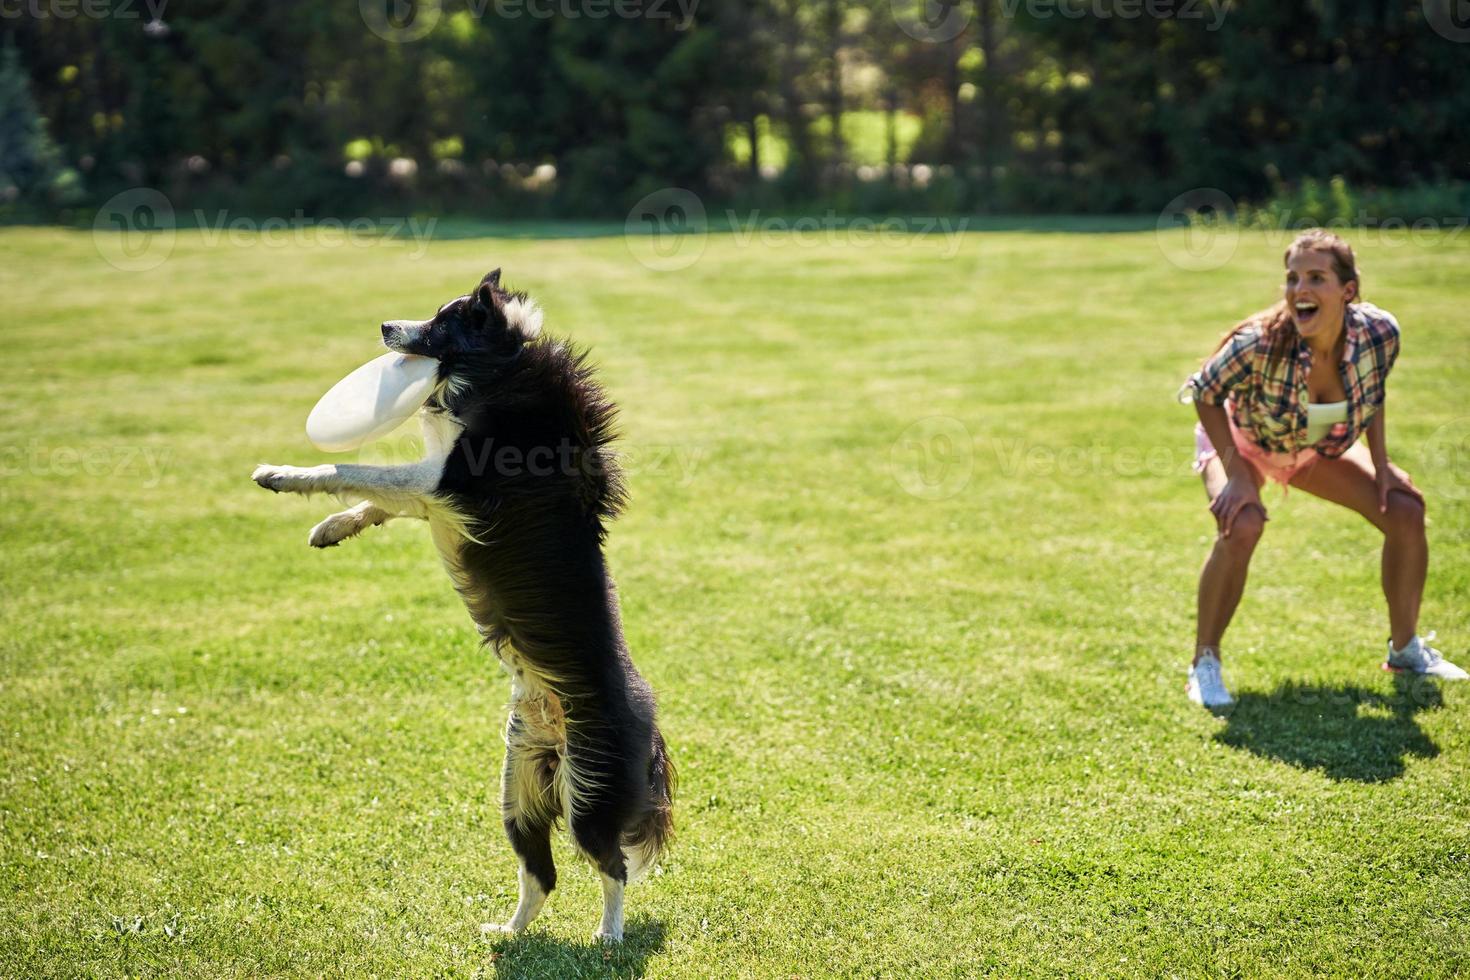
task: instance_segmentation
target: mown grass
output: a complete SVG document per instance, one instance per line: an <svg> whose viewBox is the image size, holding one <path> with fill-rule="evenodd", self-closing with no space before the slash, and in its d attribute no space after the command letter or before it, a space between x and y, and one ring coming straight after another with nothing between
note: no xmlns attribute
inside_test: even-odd
<svg viewBox="0 0 1470 980"><path fill-rule="evenodd" d="M637 263L621 238L483 239L329 247L180 237L166 263L131 274L105 264L89 234L33 229L5 231L0 527L0 974L8 976L970 976L978 974L1455 976L1470 968L1469 688L1399 683L1379 670L1384 626L1374 533L1361 520L1300 494L1267 497L1273 518L1227 650L1227 674L1243 703L1222 721L1183 698L1197 572L1212 532L1189 460L1192 413L1171 396L1226 325L1272 298L1282 242L1251 232L1225 267L1189 273L1164 260L1185 248L1182 234L989 233L814 244L716 234L690 268L660 274ZM614 951L590 943L599 905L595 877L558 841L563 886L526 938L482 940L478 923L506 918L514 902L514 859L499 830L496 787L506 682L474 636L421 527L401 521L324 554L307 549L304 535L330 504L264 494L247 479L256 462L312 463L300 426L321 391L374 352L380 319L428 313L495 265L545 302L550 328L589 344L622 411L633 503L609 540L633 653L661 695L663 725L681 770L680 837L658 874L631 891L629 941ZM1470 660L1470 474L1455 454L1470 429L1467 244L1360 240L1368 297L1400 315L1405 349L1390 385L1390 453L1430 491L1432 571L1423 617L1455 660Z"/></svg>

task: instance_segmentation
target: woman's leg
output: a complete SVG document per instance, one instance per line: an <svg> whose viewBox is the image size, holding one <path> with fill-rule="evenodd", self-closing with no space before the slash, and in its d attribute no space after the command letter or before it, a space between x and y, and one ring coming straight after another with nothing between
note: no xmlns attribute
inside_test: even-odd
<svg viewBox="0 0 1470 980"><path fill-rule="evenodd" d="M1230 537L1217 534L1213 548L1204 565L1200 579L1198 597L1197 641L1194 663L1207 650L1213 651L1218 659L1221 639L1242 596L1251 557L1265 527L1265 512L1253 506L1242 510L1236 517ZM1209 459L1202 474L1207 495L1212 503L1226 485L1229 479L1219 457ZM1252 470L1258 489L1262 481L1259 473Z"/></svg>
<svg viewBox="0 0 1470 980"><path fill-rule="evenodd" d="M1420 605L1427 574L1428 556L1424 505L1409 494L1397 490L1388 494L1387 512L1379 512L1375 470L1368 448L1359 442L1338 458L1322 458L1292 479L1290 484L1316 496L1353 509L1385 533L1381 565L1382 586L1388 603L1392 642L1395 649L1402 649L1416 634Z"/></svg>

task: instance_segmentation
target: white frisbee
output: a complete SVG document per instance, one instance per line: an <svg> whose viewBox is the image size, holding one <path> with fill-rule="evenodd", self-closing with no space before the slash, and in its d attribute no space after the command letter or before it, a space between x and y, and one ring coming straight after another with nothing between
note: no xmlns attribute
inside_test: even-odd
<svg viewBox="0 0 1470 980"><path fill-rule="evenodd" d="M438 361L432 358L390 352L362 365L332 387L319 401L308 416L305 428L307 437L316 448L328 452L348 452L387 434L411 417L429 397L435 385Z"/></svg>

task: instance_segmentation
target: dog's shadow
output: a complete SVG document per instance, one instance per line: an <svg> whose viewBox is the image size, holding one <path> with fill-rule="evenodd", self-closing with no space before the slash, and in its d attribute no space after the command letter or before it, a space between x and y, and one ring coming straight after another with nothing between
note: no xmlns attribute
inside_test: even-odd
<svg viewBox="0 0 1470 980"><path fill-rule="evenodd" d="M1225 728L1214 736L1219 742L1304 769L1319 770L1330 779L1380 783L1403 775L1408 757L1434 758L1440 748L1420 729L1415 717L1421 711L1439 709L1443 702L1437 682L1423 676L1399 674L1394 677L1394 693L1388 694L1351 684L1333 687L1285 682L1269 694L1241 692Z"/></svg>
<svg viewBox="0 0 1470 980"><path fill-rule="evenodd" d="M647 961L662 949L665 941L665 927L660 921L636 920L627 922L622 943L604 945L595 941L574 942L534 931L506 940L497 947L493 962L497 976L511 980L559 980L563 978L600 977L638 978L645 974Z"/></svg>

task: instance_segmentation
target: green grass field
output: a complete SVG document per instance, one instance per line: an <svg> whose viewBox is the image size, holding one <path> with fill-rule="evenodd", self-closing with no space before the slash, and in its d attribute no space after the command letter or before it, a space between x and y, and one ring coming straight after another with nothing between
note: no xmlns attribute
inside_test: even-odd
<svg viewBox="0 0 1470 980"><path fill-rule="evenodd" d="M167 262L143 272L114 269L84 231L0 231L5 369L0 385L0 976L762 977L1043 975L1464 975L1470 960L1470 687L1399 683L1379 669L1385 634L1375 532L1358 518L1298 493L1266 496L1273 517L1225 654L1239 710L1218 720L1184 700L1197 571L1214 532L1190 460L1192 412L1172 396L1226 326L1273 299L1283 240L1250 232L1226 266L1191 273L1164 259L1185 249L1184 235L989 232L814 243L711 235L700 260L677 272L646 269L620 235L324 245L181 232ZM305 414L328 385L375 353L380 320L428 314L495 265L545 303L549 328L590 345L621 411L633 503L609 538L631 649L655 688L681 781L678 840L657 874L629 892L629 939L614 951L591 943L600 901L595 875L557 838L562 885L525 938L487 941L477 929L513 909L515 861L499 827L497 784L507 682L473 633L419 523L400 521L325 553L306 547L306 532L333 502L267 494L248 480L254 464L323 462L301 433ZM1423 619L1452 660L1470 661L1470 334L1470 242L1359 237L1365 294L1403 322L1405 347L1390 384L1389 453L1429 491L1432 559ZM403 451L399 438L362 458Z"/></svg>

